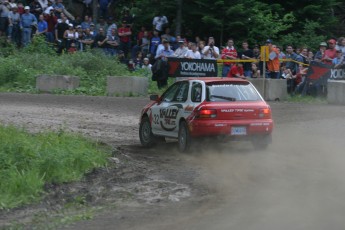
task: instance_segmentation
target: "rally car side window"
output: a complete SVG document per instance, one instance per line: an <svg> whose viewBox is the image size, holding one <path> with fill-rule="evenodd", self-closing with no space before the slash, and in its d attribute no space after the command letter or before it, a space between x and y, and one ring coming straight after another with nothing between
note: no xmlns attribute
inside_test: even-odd
<svg viewBox="0 0 345 230"><path fill-rule="evenodd" d="M198 82L194 82L192 86L191 94L191 98L192 102L201 102L202 92L202 84Z"/></svg>
<svg viewBox="0 0 345 230"><path fill-rule="evenodd" d="M172 102L174 99L177 92L180 87L180 83L176 83L173 85L163 94L162 99L165 102Z"/></svg>
<svg viewBox="0 0 345 230"><path fill-rule="evenodd" d="M188 94L189 83L187 82L182 82L180 85L180 86L176 95L176 99L175 97L174 101L179 102L185 102L187 100Z"/></svg>

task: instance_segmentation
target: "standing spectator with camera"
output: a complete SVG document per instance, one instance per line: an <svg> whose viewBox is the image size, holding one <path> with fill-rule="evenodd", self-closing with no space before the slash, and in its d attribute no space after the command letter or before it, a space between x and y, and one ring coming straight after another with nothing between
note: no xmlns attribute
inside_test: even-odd
<svg viewBox="0 0 345 230"><path fill-rule="evenodd" d="M44 18L48 25L47 34L46 32L47 41L51 43L54 43L55 39L55 34L54 36L55 28L55 27L57 23L58 19L55 15L54 13L54 9L52 7L49 12L49 14L45 14Z"/></svg>
<svg viewBox="0 0 345 230"><path fill-rule="evenodd" d="M219 56L219 48L213 44L215 44L214 38L213 37L209 37L208 41L208 45L203 48L202 52L204 56L204 59L217 59Z"/></svg>

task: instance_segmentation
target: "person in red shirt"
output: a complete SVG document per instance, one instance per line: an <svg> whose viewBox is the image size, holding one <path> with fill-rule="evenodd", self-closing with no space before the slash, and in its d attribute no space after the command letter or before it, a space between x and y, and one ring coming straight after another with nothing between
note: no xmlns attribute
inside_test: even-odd
<svg viewBox="0 0 345 230"><path fill-rule="evenodd" d="M49 13L44 15L44 19L47 23L48 25L48 29L46 34L47 40L48 42L53 43L55 42L54 34L55 30L55 26L57 25L58 19L56 15L54 13L54 9L51 9Z"/></svg>
<svg viewBox="0 0 345 230"><path fill-rule="evenodd" d="M233 60L237 59L237 55L238 55L236 50L234 46L234 42L233 39L229 38L227 42L227 47L224 48L221 53L221 59L226 60ZM231 68L232 64L233 63L228 62L224 62L223 66L222 75L223 77L227 76L228 73Z"/></svg>
<svg viewBox="0 0 345 230"><path fill-rule="evenodd" d="M230 70L227 75L227 77L244 78L245 78L244 73L243 67L243 63L239 62L233 65L232 66Z"/></svg>
<svg viewBox="0 0 345 230"><path fill-rule="evenodd" d="M336 40L334 39L330 39L328 42L328 47L330 47L326 50L324 52L321 60L322 60L323 63L330 65L332 65L332 60L337 56L336 53Z"/></svg>
<svg viewBox="0 0 345 230"><path fill-rule="evenodd" d="M124 53L125 57L127 57L129 52L131 48L131 34L132 36L131 28L128 26L126 21L122 21L122 28L121 26L118 30L118 34L120 38L120 51L121 49Z"/></svg>

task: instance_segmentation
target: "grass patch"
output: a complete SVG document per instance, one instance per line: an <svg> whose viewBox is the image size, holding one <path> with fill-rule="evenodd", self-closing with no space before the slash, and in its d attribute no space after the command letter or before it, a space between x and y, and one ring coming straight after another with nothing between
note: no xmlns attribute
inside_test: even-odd
<svg viewBox="0 0 345 230"><path fill-rule="evenodd" d="M289 102L294 102L298 103L302 102L302 103L319 104L326 104L327 102L327 98L323 97L315 97L307 95L305 96L300 95L296 95L294 96L289 96L287 100Z"/></svg>
<svg viewBox="0 0 345 230"><path fill-rule="evenodd" d="M81 179L83 175L94 168L106 165L107 151L96 144L79 135L75 135L63 132L56 133L48 131L33 135L23 130L10 126L0 126L0 209L8 209L39 200L43 193L43 186L47 183L60 183L73 181Z"/></svg>

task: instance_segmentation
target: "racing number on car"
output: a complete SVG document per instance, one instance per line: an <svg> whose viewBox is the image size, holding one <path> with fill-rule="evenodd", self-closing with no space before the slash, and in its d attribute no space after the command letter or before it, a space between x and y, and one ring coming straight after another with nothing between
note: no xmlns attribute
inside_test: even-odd
<svg viewBox="0 0 345 230"><path fill-rule="evenodd" d="M158 125L159 123L159 114L154 114L153 121L154 124Z"/></svg>

